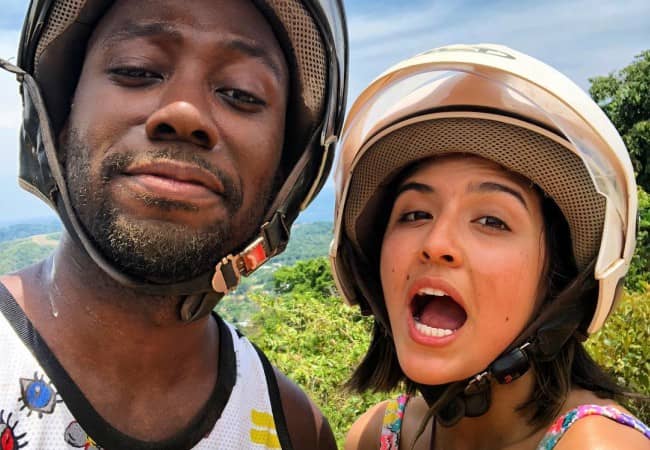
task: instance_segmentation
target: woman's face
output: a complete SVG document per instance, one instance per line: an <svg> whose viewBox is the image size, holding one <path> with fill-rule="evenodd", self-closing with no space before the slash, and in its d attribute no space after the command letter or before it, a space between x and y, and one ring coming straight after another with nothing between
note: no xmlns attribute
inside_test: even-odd
<svg viewBox="0 0 650 450"><path fill-rule="evenodd" d="M544 229L540 198L527 181L488 160L470 156L450 156L425 161L400 184L383 240L380 264L381 281L399 361L403 371L413 381L424 384L435 385L463 379L483 370L516 338L530 318L535 306L539 283L544 265Z"/></svg>

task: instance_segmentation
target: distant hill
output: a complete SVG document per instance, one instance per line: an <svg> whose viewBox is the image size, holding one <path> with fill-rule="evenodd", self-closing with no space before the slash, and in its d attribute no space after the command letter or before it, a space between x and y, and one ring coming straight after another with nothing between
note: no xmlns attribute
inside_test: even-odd
<svg viewBox="0 0 650 450"><path fill-rule="evenodd" d="M34 263L48 255L55 246L60 235L61 226L59 222L55 220L36 223L16 224L0 227L0 273L8 273ZM316 223L301 223L294 225L290 242L285 252L275 258L268 268L260 271L261 277L251 281L247 284L260 284L268 277L263 274L275 267L292 264L299 260L303 260L326 255L332 233L332 224L328 222L318 222Z"/></svg>
<svg viewBox="0 0 650 450"><path fill-rule="evenodd" d="M41 220L31 220L25 223L14 223L5 225L0 228L0 242L4 242L29 237L34 235L54 233L61 231L62 227L59 221L55 218L46 218Z"/></svg>
<svg viewBox="0 0 650 450"><path fill-rule="evenodd" d="M258 307L249 299L250 292L269 292L273 290L273 273L280 267L292 265L300 261L327 255L333 229L331 222L316 222L314 223L296 223L292 228L291 238L286 250L249 277L243 278L237 290L225 297L217 307L223 317L235 323L246 323ZM60 237L61 226L57 220L46 220L38 223L15 224L0 227L0 274L12 272L37 262L48 256L55 247ZM313 218L321 213L314 212Z"/></svg>
<svg viewBox="0 0 650 450"><path fill-rule="evenodd" d="M15 240L0 242L0 274L12 272L32 264L44 258L51 253L57 244L60 234L59 232L48 234L39 234Z"/></svg>

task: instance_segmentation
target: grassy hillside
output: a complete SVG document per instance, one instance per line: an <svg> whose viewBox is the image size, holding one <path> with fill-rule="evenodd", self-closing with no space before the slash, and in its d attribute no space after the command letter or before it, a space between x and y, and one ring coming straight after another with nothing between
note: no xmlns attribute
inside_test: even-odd
<svg viewBox="0 0 650 450"><path fill-rule="evenodd" d="M243 282L237 291L223 299L218 308L221 315L240 326L287 375L303 387L321 407L329 418L340 445L353 420L379 399L391 397L385 394L356 395L345 391L342 387L367 348L372 320L360 315L357 309L347 308L336 294L326 258L332 230L331 223L297 224L293 229L291 242L285 252ZM601 364L614 374L619 381L637 391L650 395L650 293L642 278L637 289L630 288L607 326L587 342L587 348ZM38 261L52 251L59 237L59 232L24 237L32 228L14 227L10 231L0 228L0 236L22 236L17 239L0 242L0 273L6 273ZM628 406L646 422L650 421L650 407L647 402L639 402Z"/></svg>
<svg viewBox="0 0 650 450"><path fill-rule="evenodd" d="M46 257L55 247L59 239L60 233L52 233L50 234L41 234L19 239L4 242L0 242L0 274L12 272L21 268L32 264Z"/></svg>

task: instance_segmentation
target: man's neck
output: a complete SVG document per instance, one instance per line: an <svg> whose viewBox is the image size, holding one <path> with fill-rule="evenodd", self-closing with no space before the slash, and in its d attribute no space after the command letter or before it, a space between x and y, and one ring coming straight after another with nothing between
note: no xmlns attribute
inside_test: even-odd
<svg viewBox="0 0 650 450"><path fill-rule="evenodd" d="M167 434L156 434L155 427L162 424L152 421L151 428L130 429L130 421L142 414L138 411L150 408L151 395L165 395L169 398L182 397L185 403L174 407L185 410L174 416L189 420L203 405L216 381L217 371L218 343L217 323L209 316L188 324L181 321L178 314L179 299L171 297L156 297L141 294L119 284L102 271L65 233L58 247L50 258L3 280L36 329L74 381L101 415L123 432L148 440L164 438ZM127 419L129 413L123 409L128 404L132 406L132 416ZM134 393L142 393L142 405ZM192 392L203 392L201 395L188 395ZM157 433L169 432L163 429Z"/></svg>

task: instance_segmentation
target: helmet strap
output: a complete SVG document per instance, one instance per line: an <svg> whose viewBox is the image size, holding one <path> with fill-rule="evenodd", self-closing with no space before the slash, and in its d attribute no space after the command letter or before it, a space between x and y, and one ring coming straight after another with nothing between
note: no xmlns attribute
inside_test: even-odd
<svg viewBox="0 0 650 450"><path fill-rule="evenodd" d="M441 400L442 402L436 413L436 420L442 425L447 427L452 426L465 417L477 417L487 413L491 404L491 381L493 380L500 384L509 384L527 372L530 367L530 360L528 354L531 344L527 342L522 345L511 350L498 357L486 370L465 381L451 384L442 395L434 395L437 393L425 386L421 386L420 390L429 405L433 405ZM447 401L442 398L447 396Z"/></svg>
<svg viewBox="0 0 650 450"><path fill-rule="evenodd" d="M587 338L577 331L584 317L584 311L574 303L561 308L553 310L551 314L542 314L528 329L536 330L532 338L524 340L524 343L505 352L489 365L487 369L463 382L451 383L442 391L429 386L418 386L429 406L440 405L435 412L436 420L443 426L452 426L465 417L477 417L487 413L491 403L491 381L501 384L509 384L524 375L531 367L531 355L541 361L553 359L572 336L576 336L580 340ZM538 327L534 326L538 323L543 323Z"/></svg>

